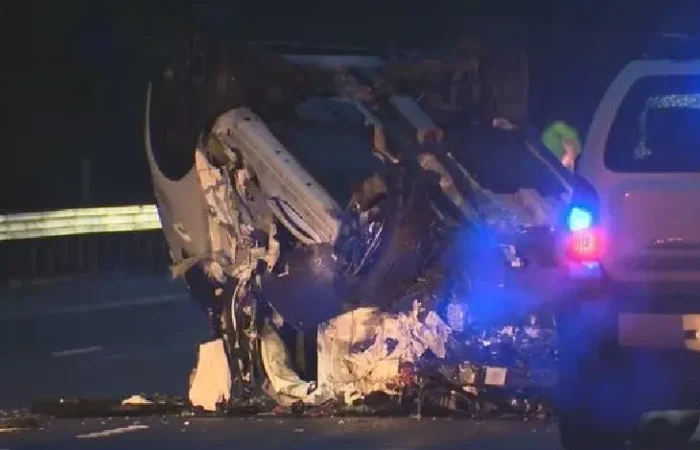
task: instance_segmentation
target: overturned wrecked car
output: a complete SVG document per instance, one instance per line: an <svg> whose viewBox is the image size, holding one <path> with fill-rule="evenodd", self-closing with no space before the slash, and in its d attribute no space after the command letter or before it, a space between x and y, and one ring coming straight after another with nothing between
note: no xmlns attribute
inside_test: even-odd
<svg viewBox="0 0 700 450"><path fill-rule="evenodd" d="M458 78L470 94L448 108L426 93L416 73L426 66L424 60L391 61L370 53L313 52L249 45L235 48L204 44L199 48L170 52L148 88L144 139L159 212L171 254L173 275L185 278L192 296L211 318L212 340L199 346L199 361L190 381L190 401L207 411L239 405L356 405L377 394L408 410L418 405L477 412L480 398L498 394L512 408L535 413L539 409L512 393L551 385L556 344L547 302L561 293L560 269L556 262L557 222L570 194L566 172L515 120L499 119L472 100L474 79Z"/></svg>

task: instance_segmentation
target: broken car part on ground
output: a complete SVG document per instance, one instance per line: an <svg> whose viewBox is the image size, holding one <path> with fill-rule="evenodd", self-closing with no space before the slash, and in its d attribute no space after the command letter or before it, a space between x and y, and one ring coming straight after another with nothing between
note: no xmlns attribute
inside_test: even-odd
<svg viewBox="0 0 700 450"><path fill-rule="evenodd" d="M539 392L551 386L557 340L547 302L564 288L555 259L557 217L569 196L566 171L523 130L523 77L511 79L482 64L490 53L469 40L456 53L437 59L411 57L390 60L369 54L305 54L302 48L273 49L258 45L230 48L216 42L198 41L196 46L173 47L147 89L145 140L160 217L173 259L173 275L185 277L192 296L210 316L213 339L199 346L199 360L190 380L190 401L205 410L259 402L283 406L355 405L380 395L398 404L431 405L474 413L479 398L497 398L516 409L537 410L526 390ZM445 96L441 91L446 74L450 80ZM510 111L509 120L499 118L500 110Z"/></svg>

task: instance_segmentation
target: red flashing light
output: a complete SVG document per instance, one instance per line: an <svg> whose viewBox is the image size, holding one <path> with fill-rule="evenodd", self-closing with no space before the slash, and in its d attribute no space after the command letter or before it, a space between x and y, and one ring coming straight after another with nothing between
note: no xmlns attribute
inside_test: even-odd
<svg viewBox="0 0 700 450"><path fill-rule="evenodd" d="M600 232L593 228L588 228L570 232L567 244L567 251L570 257L578 261L585 262L595 262L599 260L603 251L603 244Z"/></svg>

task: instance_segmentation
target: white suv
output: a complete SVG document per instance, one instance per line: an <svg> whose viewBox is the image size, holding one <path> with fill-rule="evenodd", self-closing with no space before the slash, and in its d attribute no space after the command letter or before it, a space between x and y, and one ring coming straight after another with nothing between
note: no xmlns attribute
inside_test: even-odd
<svg viewBox="0 0 700 450"><path fill-rule="evenodd" d="M566 448L615 448L656 411L700 409L700 60L642 60L629 63L610 84L593 118L576 171L573 203L564 221L566 257L576 288L563 302L559 320L561 340L561 391L560 404L562 441ZM697 416L689 415L685 424L672 435L687 440L697 424Z"/></svg>

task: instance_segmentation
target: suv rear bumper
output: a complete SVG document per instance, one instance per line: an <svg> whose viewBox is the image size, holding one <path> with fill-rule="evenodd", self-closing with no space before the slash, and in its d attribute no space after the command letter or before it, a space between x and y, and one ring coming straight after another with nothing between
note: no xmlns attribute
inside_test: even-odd
<svg viewBox="0 0 700 450"><path fill-rule="evenodd" d="M560 381L558 404L559 410L583 412L593 416L606 426L626 430L637 429L647 413L654 411L685 410L700 410L700 339L688 340L684 328L700 327L700 292L687 291L682 293L649 289L645 292L619 285L615 286L601 282L598 287L588 284L571 293L559 303L558 322L560 342Z"/></svg>

